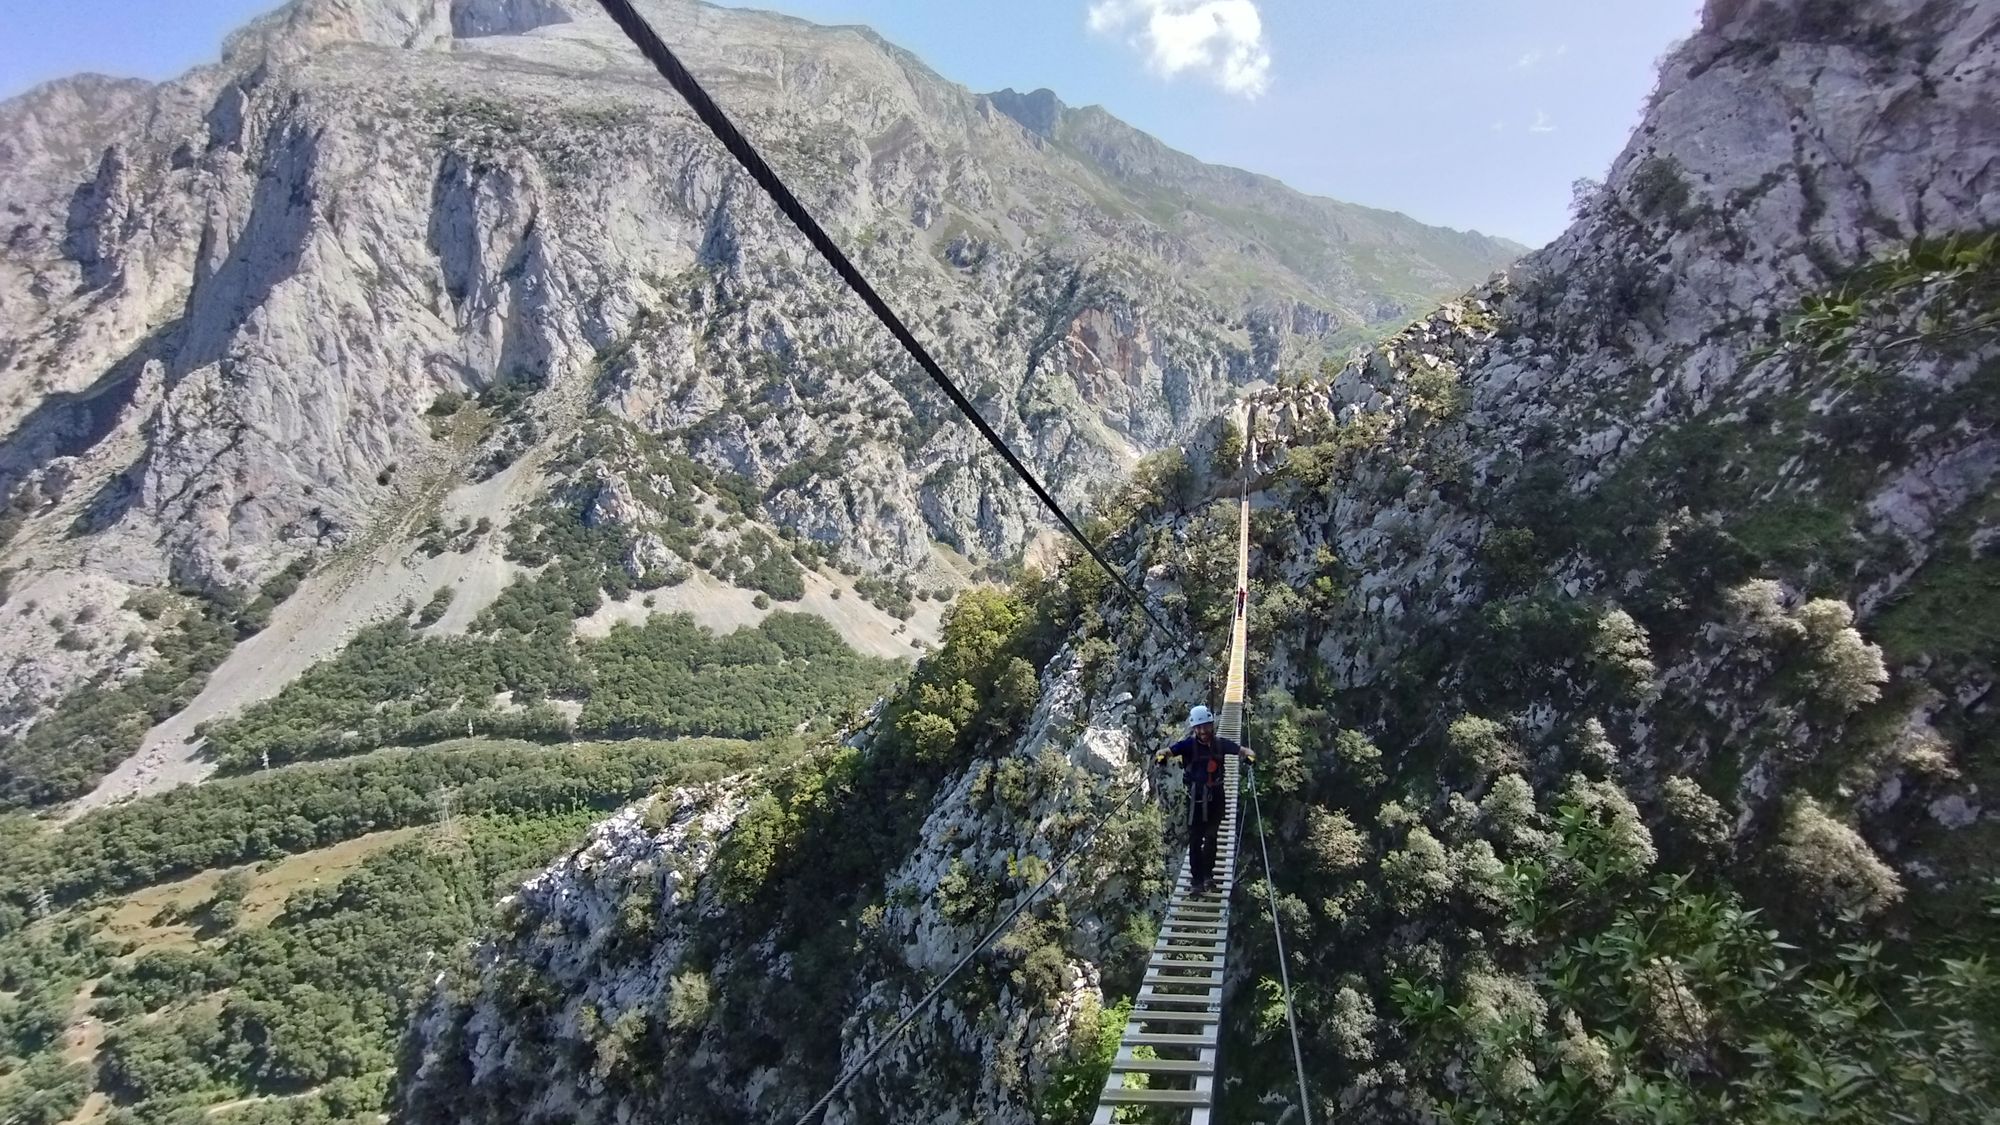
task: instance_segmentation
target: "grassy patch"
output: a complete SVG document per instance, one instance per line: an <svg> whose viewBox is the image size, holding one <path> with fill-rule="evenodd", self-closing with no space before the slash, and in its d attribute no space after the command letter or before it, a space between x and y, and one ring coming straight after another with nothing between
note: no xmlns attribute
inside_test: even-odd
<svg viewBox="0 0 2000 1125"><path fill-rule="evenodd" d="M2000 560L1972 555L1968 549L1961 547L1939 556L1920 569L1889 605L1875 616L1870 632L1893 660L1904 663L1923 657L1950 659L1993 656L2000 641Z"/></svg>
<svg viewBox="0 0 2000 1125"><path fill-rule="evenodd" d="M1746 548L1758 557L1797 572L1819 561L1838 571L1851 564L1857 547L1851 540L1853 528L1850 510L1810 499L1780 501L1751 509L1731 525L1731 530Z"/></svg>
<svg viewBox="0 0 2000 1125"><path fill-rule="evenodd" d="M289 895L312 885L331 884L362 865L371 855L430 831L422 826L366 834L325 847L287 857L250 869L251 888L244 900L240 926L266 925L281 912ZM226 869L213 869L182 880L141 889L101 908L96 914L99 936L133 945L138 953L165 948L189 948L197 945L196 926L185 922L167 923L159 920L163 912L189 914L210 898Z"/></svg>

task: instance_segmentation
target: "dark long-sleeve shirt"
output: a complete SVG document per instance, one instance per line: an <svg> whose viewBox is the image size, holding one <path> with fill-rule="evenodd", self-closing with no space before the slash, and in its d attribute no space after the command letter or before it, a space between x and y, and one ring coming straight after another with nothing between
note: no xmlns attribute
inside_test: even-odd
<svg viewBox="0 0 2000 1125"><path fill-rule="evenodd" d="M1196 737L1190 736L1174 743L1166 753L1181 760L1184 780L1188 786L1220 787L1224 782L1223 755L1241 755L1242 750L1239 744L1217 734L1206 747Z"/></svg>

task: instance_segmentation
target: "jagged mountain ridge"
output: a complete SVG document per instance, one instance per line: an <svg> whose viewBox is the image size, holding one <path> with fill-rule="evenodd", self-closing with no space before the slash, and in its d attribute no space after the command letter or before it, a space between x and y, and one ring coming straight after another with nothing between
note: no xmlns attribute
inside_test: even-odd
<svg viewBox="0 0 2000 1125"><path fill-rule="evenodd" d="M5 558L15 590L64 611L113 612L131 589L167 584L247 593L294 561L410 534L457 484L525 456L531 467L602 418L656 432L704 466L767 492L765 516L878 574L934 571L933 541L982 560L1020 551L1039 519L943 414L913 367L899 355L591 5L551 0L300 0L232 36L222 62L155 88L62 82L0 107L10 145L0 171L6 240L0 475L20 516ZM1139 453L1178 441L1246 382L1394 321L1414 295L1338 274L1295 274L1276 253L1212 235L1209 220L1184 214L1166 225L1123 207L1091 162L1041 145L1003 113L870 34L679 1L649 9L737 118L1067 500L1077 505ZM140 663L105 632L77 650L13 664L22 718L88 674ZM1406 273L1448 293L1512 258L1516 246L1488 239L1472 270L1459 235L1446 265L1409 252ZM422 418L441 394L490 396L454 439ZM8 620L9 651L47 654L63 629L40 616ZM537 482L530 470L505 505L478 513L503 526ZM1333 257L1367 240L1328 230Z"/></svg>
<svg viewBox="0 0 2000 1125"><path fill-rule="evenodd" d="M1839 944L1917 960L1995 948L1980 899L1995 841L1994 588L1995 383L2000 276L1993 103L2000 4L1711 0L1699 31L1667 59L1648 116L1567 234L1497 284L1447 306L1357 361L1256 397L1251 674L1286 939L1318 1120L1783 1119L1814 1082L1783 1067L1831 1065L1811 988L1905 987ZM730 902L733 858L772 839L741 788L662 795L649 823L623 816L511 903L511 925L445 984L414 1032L401 1105L417 1121L791 1119L860 1058L1013 899L1079 823L1136 782L1138 752L1201 690L1202 672L1109 599L1043 665L1037 708L1002 735L972 740L885 867L851 887L850 914L788 929L765 899ZM1139 831L1093 852L966 985L949 992L829 1108L830 1122L1046 1120L1074 1061L1091 1053L1108 977L1136 978L1123 928L1158 911L1164 868ZM1226 1007L1224 1112L1231 1121L1296 1120L1269 933L1245 916ZM1221 636L1233 513L1174 514L1171 502L1114 548L1199 635ZM1982 1120L1979 1098L1935 1101L1922 1073L1861 1055L1884 1076L1828 1098L1853 1119ZM1887 1014L1859 1026L1871 1048L1934 1032L1898 990ZM655 939L632 953L599 923L643 895ZM1703 914L1765 977L1731 981L1692 914ZM865 818L875 806L810 777L773 783ZM796 992L838 999L805 1012L751 1002ZM1765 925L1807 948L1754 958ZM869 751L898 746L886 721Z"/></svg>
<svg viewBox="0 0 2000 1125"><path fill-rule="evenodd" d="M1085 158L1135 208L1197 244L1205 256L1230 260L1246 243L1277 257L1305 286L1297 291L1302 308L1272 310L1267 315L1293 315L1306 320L1324 315L1327 294L1341 294L1335 304L1348 304L1362 289L1383 295L1367 310L1344 310L1343 319L1381 322L1408 316L1425 304L1421 294L1488 267L1493 241L1475 232L1448 234L1425 227L1400 214L1298 193L1268 176L1203 162L1171 149L1096 106L1071 109L1046 88L1023 95L1010 89L988 95L998 107L1044 141ZM1390 274L1374 255L1384 246L1405 252L1394 264L1404 269ZM1198 219L1212 220L1216 230L1201 230ZM1264 264L1254 257L1244 265L1254 270Z"/></svg>

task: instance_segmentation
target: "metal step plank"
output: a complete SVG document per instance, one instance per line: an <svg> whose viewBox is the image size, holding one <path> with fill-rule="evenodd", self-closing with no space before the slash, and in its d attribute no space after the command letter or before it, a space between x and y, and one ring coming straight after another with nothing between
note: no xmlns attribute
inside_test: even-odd
<svg viewBox="0 0 2000 1125"><path fill-rule="evenodd" d="M1223 981L1218 974L1187 978L1156 978L1153 974L1148 974L1141 988L1166 989L1186 987L1191 988L1222 988ZM1153 994L1166 998L1177 998L1196 999L1200 994L1180 993L1169 991L1157 991ZM1220 1002L1215 998L1206 998L1213 1002Z"/></svg>
<svg viewBox="0 0 2000 1125"><path fill-rule="evenodd" d="M1166 949L1156 947L1150 951L1148 968L1153 968L1156 961L1162 967L1191 971L1221 970L1226 959L1226 951L1220 948L1196 950Z"/></svg>
<svg viewBox="0 0 2000 1125"><path fill-rule="evenodd" d="M1154 985L1142 985L1134 999L1135 1005L1143 1007L1156 999L1178 1004L1198 1002L1215 1006L1220 1006L1221 983L1196 981L1169 982L1174 985L1202 990L1198 992L1164 992Z"/></svg>
<svg viewBox="0 0 2000 1125"><path fill-rule="evenodd" d="M1206 1034L1165 1033L1128 1030L1122 1042L1132 1046L1213 1048L1217 1045L1217 1038L1213 1031Z"/></svg>
<svg viewBox="0 0 2000 1125"><path fill-rule="evenodd" d="M1221 1023L1221 1013L1214 1006L1190 1008L1136 1006L1130 1010L1130 1020L1147 1024L1163 1023L1204 1025Z"/></svg>
<svg viewBox="0 0 2000 1125"><path fill-rule="evenodd" d="M1136 1059L1114 1061L1111 1068L1114 1073L1158 1073L1210 1075L1214 1070L1213 1061L1178 1059Z"/></svg>
<svg viewBox="0 0 2000 1125"><path fill-rule="evenodd" d="M1220 984L1225 974L1221 971L1205 971L1183 975L1169 975L1158 971L1145 974L1142 978L1142 986L1148 984L1162 985L1201 984Z"/></svg>
<svg viewBox="0 0 2000 1125"><path fill-rule="evenodd" d="M1104 1091L1103 1100L1115 1104L1146 1104L1208 1107L1212 1102L1212 1091L1110 1087Z"/></svg>
<svg viewBox="0 0 2000 1125"><path fill-rule="evenodd" d="M1219 955L1176 960L1161 956L1156 956L1149 960L1147 967L1152 969L1169 968L1180 968L1196 970L1222 970L1224 966L1224 958Z"/></svg>

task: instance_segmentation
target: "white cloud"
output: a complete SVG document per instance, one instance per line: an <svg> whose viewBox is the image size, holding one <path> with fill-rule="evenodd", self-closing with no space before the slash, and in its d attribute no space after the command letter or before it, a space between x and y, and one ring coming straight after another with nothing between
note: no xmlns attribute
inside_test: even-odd
<svg viewBox="0 0 2000 1125"><path fill-rule="evenodd" d="M1254 98L1267 91L1272 60L1265 44L1261 16L1255 0L1095 0L1088 9L1087 24L1097 34L1127 34L1128 41L1146 56L1149 67L1168 78L1187 71L1199 75L1228 92Z"/></svg>
<svg viewBox="0 0 2000 1125"><path fill-rule="evenodd" d="M1528 131L1534 133L1553 133L1557 127L1553 124L1546 111L1537 110L1534 122L1528 126Z"/></svg>
<svg viewBox="0 0 2000 1125"><path fill-rule="evenodd" d="M1495 120L1490 127L1492 132L1497 133L1504 132L1506 128L1506 123L1502 120Z"/></svg>

